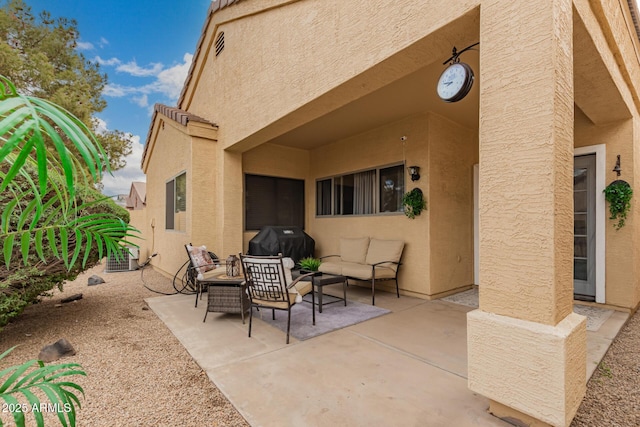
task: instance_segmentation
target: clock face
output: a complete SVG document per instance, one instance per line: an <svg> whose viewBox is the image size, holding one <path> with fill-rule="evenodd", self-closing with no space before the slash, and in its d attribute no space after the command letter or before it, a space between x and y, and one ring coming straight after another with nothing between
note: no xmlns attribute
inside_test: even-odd
<svg viewBox="0 0 640 427"><path fill-rule="evenodd" d="M467 64L463 63L454 63L447 68L442 74L438 82L437 88L437 92L440 98L447 102L456 102L464 98L470 90L472 86L474 78L473 72Z"/></svg>

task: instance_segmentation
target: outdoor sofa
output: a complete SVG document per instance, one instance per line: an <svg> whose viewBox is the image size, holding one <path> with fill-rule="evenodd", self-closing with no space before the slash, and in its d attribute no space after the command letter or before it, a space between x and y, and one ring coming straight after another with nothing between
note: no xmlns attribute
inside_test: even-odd
<svg viewBox="0 0 640 427"><path fill-rule="evenodd" d="M400 240L384 240L366 237L358 238L340 238L338 255L329 255L321 257L322 262L319 267L319 272L330 274L341 275L353 280L370 281L372 289L372 305L375 305L375 287L376 281L389 280L395 280L397 297L399 298L398 271L401 264L400 260L404 246L404 242Z"/></svg>

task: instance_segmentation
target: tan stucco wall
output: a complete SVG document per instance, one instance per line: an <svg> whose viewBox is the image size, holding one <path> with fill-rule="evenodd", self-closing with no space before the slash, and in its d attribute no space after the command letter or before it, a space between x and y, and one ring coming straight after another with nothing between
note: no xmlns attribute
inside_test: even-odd
<svg viewBox="0 0 640 427"><path fill-rule="evenodd" d="M636 271L636 262L637 256L631 255L638 253L637 234L634 218L637 214L638 205L637 201L632 199L633 213L629 215L624 228L617 230L613 227L614 221L607 219L605 231L606 235L606 304L632 309L638 305L638 292L639 286ZM631 120L625 120L603 125L595 125L577 108L576 113L575 136L575 147L581 147L602 144L606 144L606 184L618 179L626 179L635 189L640 182L634 177L636 169L633 142L633 124ZM618 153L621 157L622 172L619 178L613 170ZM606 204L606 217L609 217L608 204ZM605 198L602 193L595 196Z"/></svg>
<svg viewBox="0 0 640 427"><path fill-rule="evenodd" d="M453 2L442 0L432 0L427 6L423 0L405 0L401 6L382 0L354 0L347 4L340 0L306 0L294 2L286 1L262 3L263 12L245 15L255 11L259 2L248 2L225 9L213 16L204 45L207 49L217 33L225 31L225 49L217 58L213 51L198 58L194 74L198 87L197 91L188 90L181 107L204 117L214 110L220 129L220 139L226 148L243 141L233 148L245 150L358 98L451 53L450 39L465 46L477 41L477 9L479 1L468 0ZM461 25L442 27L447 23L466 14ZM402 51L392 65L384 64L384 60ZM301 108L322 95L323 103ZM375 65L381 65L374 75L363 73ZM328 92L343 85L347 85L335 96ZM208 72L198 74L203 64ZM437 37L427 36L440 29ZM292 112L296 113L285 120L280 120ZM270 8L274 3L285 6ZM218 82L225 80L222 88Z"/></svg>
<svg viewBox="0 0 640 427"><path fill-rule="evenodd" d="M145 211L145 241L144 245L145 257L154 252L158 254L152 261L152 265L159 271L168 276L173 276L187 259L184 244L191 243L198 245L205 245L220 256L218 249L222 237L217 226L218 192L213 181L216 157L215 131L209 129L205 131L194 124L183 126L158 113L154 123L150 140L153 159L146 166L147 184L147 205ZM165 230L165 218L166 182L183 172L187 173L187 210L178 219L186 224L185 231ZM208 131L210 135L206 138L192 135L205 135Z"/></svg>
<svg viewBox="0 0 640 427"><path fill-rule="evenodd" d="M430 114L429 131L428 177L430 220L429 232L430 238L430 294L434 295L473 283L473 165L478 162L478 151L477 136L475 132L463 128L450 120Z"/></svg>
<svg viewBox="0 0 640 427"><path fill-rule="evenodd" d="M309 198L307 209L311 211L310 226L311 235L316 241L316 248L319 256L339 254L339 237L358 237L367 236L380 239L395 239L404 240L405 244L399 276L399 286L401 290L426 296L430 294L428 277L429 265L429 200L427 200L427 210L413 220L409 219L402 213L369 216L347 217L315 217L315 179L364 170L369 168L395 164L403 161L403 143L400 138L405 136L404 153L406 164L421 166L427 173L428 145L428 115L418 115L313 150L311 157L313 179L311 183L313 197ZM405 173L405 183L407 190L418 186L428 198L428 178L424 174L420 181L411 182L409 175Z"/></svg>
<svg viewBox="0 0 640 427"><path fill-rule="evenodd" d="M486 3L484 26L480 29L483 52L481 57L480 146L480 305L483 310L512 317L554 325L570 313L573 299L573 169L572 34L571 2L550 0L517 7L520 13L516 20L510 8L513 3L497 0ZM527 51L527 55L513 57L503 47L505 38ZM506 86L505 79L512 75L519 75Z"/></svg>
<svg viewBox="0 0 640 427"><path fill-rule="evenodd" d="M150 228L147 222L146 209L138 209L136 210L129 210L130 218L130 225L140 230L139 239L132 239L132 242L139 246L139 262L143 262L150 254L150 243L147 239L150 234Z"/></svg>
<svg viewBox="0 0 640 427"><path fill-rule="evenodd" d="M467 344L469 361L468 378L469 388L489 398L554 426L569 426L586 391L586 319L582 316L572 313L556 326L549 326L476 310L468 313Z"/></svg>
<svg viewBox="0 0 640 427"><path fill-rule="evenodd" d="M184 262L186 258L186 253L183 245L189 242L189 232L191 224L187 221L187 232L181 232L165 229L165 216L166 182L184 171L187 171L187 211L191 211L192 203L192 187L189 183L191 174L190 147L190 139L179 126L174 124L170 119L159 115L164 124L158 126L157 141L154 146L153 159L146 172L147 178L147 220L152 228L148 238L153 246L152 251L159 253L151 263L165 274L173 275Z"/></svg>

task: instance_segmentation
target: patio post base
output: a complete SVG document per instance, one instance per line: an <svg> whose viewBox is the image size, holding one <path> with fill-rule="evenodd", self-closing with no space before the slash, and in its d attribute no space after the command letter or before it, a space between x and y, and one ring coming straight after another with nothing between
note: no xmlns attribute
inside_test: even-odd
<svg viewBox="0 0 640 427"><path fill-rule="evenodd" d="M489 413L509 423L519 427L551 427L551 425L516 410L493 400L490 400Z"/></svg>
<svg viewBox="0 0 640 427"><path fill-rule="evenodd" d="M586 392L586 318L572 312L555 326L542 324L478 310L474 310L467 315L468 369L468 388L514 410L513 416L519 412L543 423L562 427L570 424Z"/></svg>

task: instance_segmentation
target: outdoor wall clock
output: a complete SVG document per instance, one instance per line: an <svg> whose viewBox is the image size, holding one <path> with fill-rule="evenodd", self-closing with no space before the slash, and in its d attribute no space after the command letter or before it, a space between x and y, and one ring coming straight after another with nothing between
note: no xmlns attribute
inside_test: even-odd
<svg viewBox="0 0 640 427"><path fill-rule="evenodd" d="M459 60L459 55L469 49L479 44L479 42L458 52L454 46L453 51L453 56L442 64L450 63L449 65L440 76L437 86L437 91L438 95L443 101L452 103L462 100L469 92L473 85L474 79L474 75L473 71L469 65Z"/></svg>

